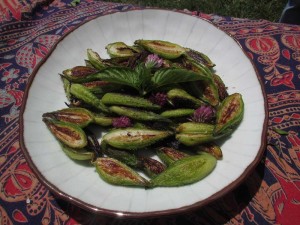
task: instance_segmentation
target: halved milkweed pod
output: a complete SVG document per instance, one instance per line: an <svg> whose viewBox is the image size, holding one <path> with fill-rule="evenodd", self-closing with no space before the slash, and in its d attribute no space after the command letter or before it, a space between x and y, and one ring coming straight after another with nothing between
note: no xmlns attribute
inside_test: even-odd
<svg viewBox="0 0 300 225"><path fill-rule="evenodd" d="M98 173L103 180L111 184L123 186L139 186L143 187L148 185L148 181L132 169L123 163L115 159L107 157L101 157L96 159L93 163L95 166Z"/></svg>
<svg viewBox="0 0 300 225"><path fill-rule="evenodd" d="M193 115L193 114L195 110L193 109L185 108L181 108L179 109L175 109L167 110L161 113L160 115L167 118L173 118L188 117L192 115Z"/></svg>
<svg viewBox="0 0 300 225"><path fill-rule="evenodd" d="M196 98L191 95L184 90L183 89L175 88L176 89L171 89L171 90L167 92L167 97L168 99L171 103L173 105L176 107L184 107L197 108L204 104L204 102L199 99Z"/></svg>
<svg viewBox="0 0 300 225"><path fill-rule="evenodd" d="M96 80L94 81L80 83L88 89L94 94L98 95L113 91L120 90L120 88L123 86L118 84L105 81Z"/></svg>
<svg viewBox="0 0 300 225"><path fill-rule="evenodd" d="M156 160L149 157L139 156L138 159L139 163L138 164L138 168L144 171L146 175L150 177L150 178L154 178L155 177L159 174L163 172L166 168L166 166L160 162Z"/></svg>
<svg viewBox="0 0 300 225"><path fill-rule="evenodd" d="M223 155L222 151L220 147L220 146L213 142L209 143L201 145L198 146L198 153L200 153L204 151L205 152L209 153L215 157L215 158L219 160L222 159Z"/></svg>
<svg viewBox="0 0 300 225"><path fill-rule="evenodd" d="M97 69L85 66L77 66L70 69L67 69L62 72L62 76L63 76L70 81L75 82L81 82L85 80L88 77L93 74L97 73L98 71Z"/></svg>
<svg viewBox="0 0 300 225"><path fill-rule="evenodd" d="M148 51L152 53L154 53L166 59L175 59L179 57L185 53L185 49L179 45L177 44L166 41L156 40L136 40L134 43L137 45L142 47Z"/></svg>
<svg viewBox="0 0 300 225"><path fill-rule="evenodd" d="M210 174L215 167L217 162L216 158L211 155L204 152L199 155L185 157L177 161L172 164L163 172L151 180L150 187L157 187L164 186L169 187L180 186L189 184L197 182L205 177Z"/></svg>
<svg viewBox="0 0 300 225"><path fill-rule="evenodd" d="M130 128L126 128L124 129L118 129L112 130L103 136L102 141L105 144L107 144L116 148L122 149L133 150L144 148L149 146L167 137L172 135L172 132L168 131L163 131L147 129Z"/></svg>
<svg viewBox="0 0 300 225"><path fill-rule="evenodd" d="M69 147L65 145L62 145L61 147L65 154L72 159L77 160L83 161L84 160L93 160L95 156L95 153L91 151L87 150L89 149L83 148L77 149Z"/></svg>
<svg viewBox="0 0 300 225"><path fill-rule="evenodd" d="M134 107L147 109L152 110L157 110L161 108L162 107L158 105L151 102L150 100L137 96L128 95L120 93L106 93L101 99L102 102L106 105L118 105L129 106Z"/></svg>
<svg viewBox="0 0 300 225"><path fill-rule="evenodd" d="M87 144L87 138L85 133L80 127L73 124L68 123L55 120L50 118L44 117L43 120L53 135L60 141L64 144L72 148L84 148Z"/></svg>
<svg viewBox="0 0 300 225"><path fill-rule="evenodd" d="M214 67L215 65L208 56L203 53L202 53L198 51L187 48L186 47L185 57L190 60L192 60L199 64L204 64L206 66L210 67Z"/></svg>
<svg viewBox="0 0 300 225"><path fill-rule="evenodd" d="M70 85L70 93L77 98L94 107L104 112L109 112L109 109L102 103L100 99L99 99L91 92L85 87L83 85L74 83Z"/></svg>
<svg viewBox="0 0 300 225"><path fill-rule="evenodd" d="M96 52L91 49L87 49L87 55L89 62L92 66L98 70L101 70L107 67L104 63L103 61L97 52Z"/></svg>
<svg viewBox="0 0 300 225"><path fill-rule="evenodd" d="M168 166L169 166L176 161L185 157L189 156L188 154L173 148L167 147L160 147L162 148L158 148L156 152L160 159Z"/></svg>
<svg viewBox="0 0 300 225"><path fill-rule="evenodd" d="M201 84L202 91L202 95L200 97L203 101L208 103L209 104L213 106L218 106L219 102L219 95L217 86L212 82L203 81L198 83Z"/></svg>
<svg viewBox="0 0 300 225"><path fill-rule="evenodd" d="M223 81L219 75L215 74L213 74L213 80L218 90L218 93L220 101L222 101L229 95L227 91L227 89Z"/></svg>
<svg viewBox="0 0 300 225"><path fill-rule="evenodd" d="M109 109L110 111L115 113L121 116L125 116L134 120L149 121L160 121L171 122L170 120L162 116L151 111L142 110L134 108L127 107L121 106L113 106L109 107Z"/></svg>
<svg viewBox="0 0 300 225"><path fill-rule="evenodd" d="M242 120L244 112L244 103L242 97L242 95L238 93L233 93L235 94L230 95L224 99L220 106L218 108L216 116L216 126L214 130L214 135L218 135L224 133L231 133L231 132Z"/></svg>
<svg viewBox="0 0 300 225"><path fill-rule="evenodd" d="M140 49L135 46L129 46L127 45L123 42L113 42L115 43L111 43L106 46L107 52L111 58L120 57L130 57L137 53L141 51Z"/></svg>
<svg viewBox="0 0 300 225"><path fill-rule="evenodd" d="M84 108L66 108L52 112L45 113L44 112L43 117L47 117L52 118L57 120L74 124L83 128L87 126L94 121L94 118L92 113L88 110Z"/></svg>

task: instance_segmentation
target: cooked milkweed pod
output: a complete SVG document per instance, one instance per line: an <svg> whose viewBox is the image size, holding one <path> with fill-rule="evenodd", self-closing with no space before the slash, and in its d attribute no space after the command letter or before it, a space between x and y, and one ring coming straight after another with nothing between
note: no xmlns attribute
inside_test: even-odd
<svg viewBox="0 0 300 225"><path fill-rule="evenodd" d="M185 51L185 49L179 45L170 42L158 40L136 40L135 43L136 44L144 48L149 51L149 52L154 53L166 59L174 59L180 57Z"/></svg>
<svg viewBox="0 0 300 225"><path fill-rule="evenodd" d="M199 145L198 150L199 150L198 153L202 152L203 151L204 151L211 154L219 160L222 159L223 155L222 151L220 147L221 146L219 146L213 142L205 144L202 145Z"/></svg>
<svg viewBox="0 0 300 225"><path fill-rule="evenodd" d="M161 108L159 105L155 104L150 101L146 99L141 97L128 95L119 93L107 93L102 97L101 101L106 105L119 105L135 107L139 108L143 108L151 110L156 110Z"/></svg>
<svg viewBox="0 0 300 225"><path fill-rule="evenodd" d="M213 80L218 90L218 93L220 101L223 101L228 95L227 89L223 81L220 76L216 75L218 74L213 74Z"/></svg>
<svg viewBox="0 0 300 225"><path fill-rule="evenodd" d="M120 90L121 86L121 85L113 83L106 81L95 80L95 81L86 82L82 83L81 84L91 91L93 94L97 94L98 95L113 91L118 90Z"/></svg>
<svg viewBox="0 0 300 225"><path fill-rule="evenodd" d="M102 141L105 144L107 144L116 148L122 149L133 150L144 148L149 146L171 135L172 135L172 133L168 131L163 131L146 129L130 128L126 128L124 129L116 129L111 131L103 136Z"/></svg>
<svg viewBox="0 0 300 225"><path fill-rule="evenodd" d="M207 143L212 141L215 139L212 133L179 133L177 134L176 135L176 139L181 143L187 146L194 146L200 144Z"/></svg>
<svg viewBox="0 0 300 225"><path fill-rule="evenodd" d="M98 72L98 70L97 69L85 66L75 66L77 67L72 67L74 68L64 70L62 74L64 77L70 81L75 82L81 82L87 78L89 76Z"/></svg>
<svg viewBox="0 0 300 225"><path fill-rule="evenodd" d="M195 133L208 134L212 134L215 127L214 125L206 123L192 122L187 122L179 125L176 129L177 132L182 133Z"/></svg>
<svg viewBox="0 0 300 225"><path fill-rule="evenodd" d="M199 155L185 157L177 161L172 164L163 172L151 180L150 187L169 186L169 187L174 186L180 186L190 184L198 181L202 179L211 173L211 172L215 167L217 162L216 158L211 155L204 152Z"/></svg>
<svg viewBox="0 0 300 225"><path fill-rule="evenodd" d="M83 148L77 149L73 148L63 145L62 144L62 149L66 155L72 159L77 160L93 160L95 156L94 152L90 151L85 148Z"/></svg>
<svg viewBox="0 0 300 225"><path fill-rule="evenodd" d="M67 123L44 117L43 120L53 135L60 141L64 144L72 148L84 148L87 144L87 138L85 133L80 127L73 124Z"/></svg>
<svg viewBox="0 0 300 225"><path fill-rule="evenodd" d="M160 115L167 118L171 118L186 117L193 115L193 114L195 110L193 109L183 108L179 108L181 109L175 109L167 110L161 113Z"/></svg>
<svg viewBox="0 0 300 225"><path fill-rule="evenodd" d="M189 155L183 152L173 148L169 147L162 147L157 149L157 154L162 161L168 166L169 166L176 161L185 157L189 156Z"/></svg>
<svg viewBox="0 0 300 225"><path fill-rule="evenodd" d="M146 186L149 182L132 169L123 163L115 159L107 157L100 157L102 158L97 158L93 163L95 166L98 173L103 180L111 184L117 185L128 186Z"/></svg>
<svg viewBox="0 0 300 225"><path fill-rule="evenodd" d="M242 95L238 93L233 93L235 94L230 95L223 100L217 111L216 118L216 126L214 130L214 135L217 135L222 133L226 133L232 131L242 120L244 112L244 103L242 97Z"/></svg>
<svg viewBox="0 0 300 225"><path fill-rule="evenodd" d="M217 86L212 82L202 81L203 82L199 82L203 91L201 97L200 95L200 99L201 99L206 102L213 106L217 106L218 105L220 101L219 100L219 95Z"/></svg>
<svg viewBox="0 0 300 225"><path fill-rule="evenodd" d="M118 160L127 165L131 167L137 167L139 162L138 158L136 155L125 150L122 150L109 147L107 147L102 149L104 154L111 158L117 159Z"/></svg>
<svg viewBox="0 0 300 225"><path fill-rule="evenodd" d="M189 59L194 61L199 64L203 64L209 67L214 67L215 65L208 56L203 53L202 53L198 51L187 48L186 47L185 57L187 57Z"/></svg>
<svg viewBox="0 0 300 225"><path fill-rule="evenodd" d="M111 126L113 122L114 117L113 119L113 117L109 117L102 114L96 113L92 114L94 115L94 123L99 125L102 126L106 127L107 126Z"/></svg>
<svg viewBox="0 0 300 225"><path fill-rule="evenodd" d="M77 98L84 101L86 103L104 112L108 112L109 111L107 107L102 103L100 99L99 99L91 92L85 87L83 86L84 85L72 83L70 87L70 93Z"/></svg>
<svg viewBox="0 0 300 225"><path fill-rule="evenodd" d="M136 120L147 121L163 121L170 122L168 119L162 116L151 111L147 111L134 108L127 107L121 106L113 106L109 107L110 111L115 113L121 116L125 116L132 119Z"/></svg>
<svg viewBox="0 0 300 225"><path fill-rule="evenodd" d="M138 167L140 169L144 171L146 175L152 178L156 177L159 174L163 172L166 168L166 166L160 162L154 159L147 157L139 156L141 157L138 157L139 162Z"/></svg>
<svg viewBox="0 0 300 225"><path fill-rule="evenodd" d="M87 55L89 62L92 66L98 70L104 69L106 66L103 62L103 61L97 52L96 52L91 49L87 49Z"/></svg>
<svg viewBox="0 0 300 225"><path fill-rule="evenodd" d="M56 119L57 120L74 124L81 127L85 127L94 121L94 118L91 112L88 110L84 108L66 108L57 111L46 113L43 114L43 117L47 117Z"/></svg>
<svg viewBox="0 0 300 225"><path fill-rule="evenodd" d="M137 53L140 52L140 49L136 48L138 47L130 46L127 45L123 42L113 42L115 43L111 43L106 46L107 52L111 58L120 57L128 57L132 56Z"/></svg>
<svg viewBox="0 0 300 225"><path fill-rule="evenodd" d="M185 90L177 88L176 88L167 92L167 97L168 99L171 103L172 104L177 107L186 107L197 108L205 103L199 99L196 98L187 93Z"/></svg>

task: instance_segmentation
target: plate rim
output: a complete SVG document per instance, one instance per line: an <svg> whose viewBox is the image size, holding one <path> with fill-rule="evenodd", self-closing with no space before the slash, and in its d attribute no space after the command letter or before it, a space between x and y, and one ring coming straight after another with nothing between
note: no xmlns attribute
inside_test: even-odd
<svg viewBox="0 0 300 225"><path fill-rule="evenodd" d="M20 147L25 157L26 161L40 182L50 190L52 194L81 208L96 214L108 216L127 218L145 218L163 216L186 213L201 208L218 199L233 190L245 181L248 176L254 171L264 154L267 143L266 137L267 137L268 112L266 91L265 90L262 79L259 75L258 70L255 65L236 38L231 34L208 19L196 16L182 10L163 9L152 7L148 7L144 8L130 8L125 10L101 14L89 19L78 25L76 27L59 38L56 43L52 46L48 53L36 66L28 79L28 82L25 88L19 115L19 133ZM24 139L24 115L29 92L32 84L40 68L47 60L60 42L74 31L85 24L93 20L95 20L101 17L121 13L125 13L133 11L149 11L163 11L182 14L196 18L207 22L211 25L220 30L230 37L239 47L250 62L253 68L260 85L261 90L264 103L264 119L260 145L258 152L253 161L247 166L239 177L223 188L207 198L189 205L177 208L171 209L147 212L133 212L107 209L92 205L70 195L62 191L56 186L46 179L34 163L30 156L29 152L26 147Z"/></svg>

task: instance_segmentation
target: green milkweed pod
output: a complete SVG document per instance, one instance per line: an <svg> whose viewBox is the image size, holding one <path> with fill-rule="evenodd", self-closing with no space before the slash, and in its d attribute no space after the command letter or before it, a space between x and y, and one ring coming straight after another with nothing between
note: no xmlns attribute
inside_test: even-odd
<svg viewBox="0 0 300 225"><path fill-rule="evenodd" d="M140 49L134 46L129 46L127 45L123 42L113 42L115 43L111 43L106 46L107 52L111 58L120 57L129 57L133 56L137 53L140 52Z"/></svg>
<svg viewBox="0 0 300 225"><path fill-rule="evenodd" d="M85 87L83 85L74 83L75 84L71 84L70 89L70 93L77 98L94 107L104 112L108 112L109 111L107 107L102 103L100 99L99 99L91 92Z"/></svg>
<svg viewBox="0 0 300 225"><path fill-rule="evenodd" d="M101 157L96 159L93 163L95 166L98 173L103 180L111 184L117 185L128 186L146 186L148 183L148 181L133 170L129 167L117 160L112 158L106 157Z"/></svg>
<svg viewBox="0 0 300 225"><path fill-rule="evenodd" d="M166 59L175 59L179 57L185 53L185 49L182 47L180 45L165 41L157 40L136 40L135 43L136 44L144 48L152 53L154 53Z"/></svg>
<svg viewBox="0 0 300 225"><path fill-rule="evenodd" d="M244 103L242 97L242 95L238 93L233 93L235 94L230 95L223 100L217 111L216 118L216 126L214 130L214 135L218 135L224 133L231 133L232 131L242 120L244 112Z"/></svg>
<svg viewBox="0 0 300 225"><path fill-rule="evenodd" d="M72 159L77 160L83 161L84 160L93 160L95 156L95 153L90 151L85 148L82 148L78 149L67 147L69 146L61 145L62 149L66 155Z"/></svg>
<svg viewBox="0 0 300 225"><path fill-rule="evenodd" d="M141 97L128 95L119 93L107 93L102 97L101 101L106 105L118 105L129 106L134 107L147 109L152 110L157 110L161 108L160 106L151 102L151 101Z"/></svg>
<svg viewBox="0 0 300 225"><path fill-rule="evenodd" d="M196 98L191 95L184 90L179 88L174 88L167 92L167 97L168 99L171 103L172 104L176 106L184 107L197 108L205 104L204 102L199 99Z"/></svg>
<svg viewBox="0 0 300 225"><path fill-rule="evenodd" d="M185 157L177 161L172 164L163 172L151 180L150 187L156 187L165 186L169 187L180 186L189 184L194 183L202 179L211 173L211 172L215 167L217 162L216 158L211 155L204 152L199 155Z"/></svg>
<svg viewBox="0 0 300 225"><path fill-rule="evenodd" d="M53 135L60 141L64 144L72 148L84 148L87 144L87 138L85 133L79 126L72 124L45 117L44 116L43 120Z"/></svg>
<svg viewBox="0 0 300 225"><path fill-rule="evenodd" d="M133 150L144 148L153 144L171 135L172 135L172 133L168 131L163 131L147 129L129 128L125 128L127 129L116 129L111 131L103 136L102 141L105 144L107 144L116 148L122 149Z"/></svg>
<svg viewBox="0 0 300 225"><path fill-rule="evenodd" d="M173 148L167 147L162 147L158 149L157 150L157 154L162 161L168 166L169 166L176 161L188 156L190 156L189 155L181 151L177 150Z"/></svg>
<svg viewBox="0 0 300 225"><path fill-rule="evenodd" d="M82 127L82 128L87 126L94 121L94 117L92 113L88 110L84 108L67 108L59 110L53 112L45 113L44 112L43 117L46 117L53 118L60 121L65 122L71 123L76 125Z"/></svg>

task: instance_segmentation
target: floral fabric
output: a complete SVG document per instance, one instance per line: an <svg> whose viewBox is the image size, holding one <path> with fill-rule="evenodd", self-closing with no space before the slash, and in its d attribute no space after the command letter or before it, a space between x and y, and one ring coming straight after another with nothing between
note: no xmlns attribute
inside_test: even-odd
<svg viewBox="0 0 300 225"><path fill-rule="evenodd" d="M40 1L32 1L0 0L0 7L0 144L0 224L117 224L121 225L142 224L184 224L188 225L211 224L296 224L300 219L300 159L300 26L275 23L263 20L254 20L223 17L195 12L185 12L193 16L207 19L212 22L235 38L249 56L257 70L267 98L268 116L268 128L267 145L264 156L254 172L236 189L210 204L196 211L169 217L145 219L128 219L110 218L94 215L56 197L44 186L40 183L26 162L19 144L19 113L28 79L32 72L47 55L53 46L64 36L85 22L102 15L140 8L130 5L108 3L90 0L83 0L75 7L71 6L69 0L56 0L48 5L39 5L40 9L26 17L22 17L22 13ZM285 135L277 133L275 128L287 131Z"/></svg>

